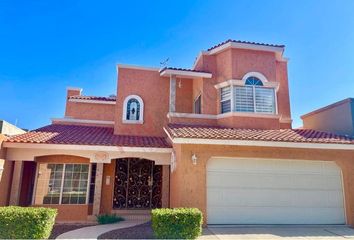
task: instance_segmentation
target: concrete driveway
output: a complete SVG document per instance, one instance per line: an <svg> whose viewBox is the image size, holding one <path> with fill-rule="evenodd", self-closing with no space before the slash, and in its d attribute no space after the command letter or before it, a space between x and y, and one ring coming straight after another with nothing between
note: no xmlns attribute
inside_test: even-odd
<svg viewBox="0 0 354 240"><path fill-rule="evenodd" d="M321 225L301 226L291 226L289 225L279 226L274 225L270 226L233 226L229 225L223 226L217 225L219 226L209 226L203 230L203 235L199 239L205 240L208 239L264 239L268 240L271 239L301 239L312 240L327 239L331 240L348 239L354 239L354 229L347 226L337 226L333 225L325 226Z"/></svg>

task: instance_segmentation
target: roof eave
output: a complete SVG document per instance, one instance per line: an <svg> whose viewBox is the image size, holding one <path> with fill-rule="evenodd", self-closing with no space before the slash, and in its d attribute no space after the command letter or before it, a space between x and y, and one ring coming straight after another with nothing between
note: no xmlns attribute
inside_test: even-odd
<svg viewBox="0 0 354 240"><path fill-rule="evenodd" d="M212 78L212 74L210 73L203 72L185 71L181 70L165 69L160 72L160 76L166 77L174 75L175 76L183 78Z"/></svg>

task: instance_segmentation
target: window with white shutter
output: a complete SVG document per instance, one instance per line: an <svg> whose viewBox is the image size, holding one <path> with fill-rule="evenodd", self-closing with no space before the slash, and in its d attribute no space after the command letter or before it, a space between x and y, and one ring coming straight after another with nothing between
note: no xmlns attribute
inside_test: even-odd
<svg viewBox="0 0 354 240"><path fill-rule="evenodd" d="M221 88L221 113L224 113L231 112L231 87L229 86L227 87Z"/></svg>
<svg viewBox="0 0 354 240"><path fill-rule="evenodd" d="M239 85L223 87L220 91L221 97L221 113L225 113L233 111L238 112L250 112L266 114L276 114L275 88L264 86L261 80L253 76L252 77L247 78L244 85Z"/></svg>

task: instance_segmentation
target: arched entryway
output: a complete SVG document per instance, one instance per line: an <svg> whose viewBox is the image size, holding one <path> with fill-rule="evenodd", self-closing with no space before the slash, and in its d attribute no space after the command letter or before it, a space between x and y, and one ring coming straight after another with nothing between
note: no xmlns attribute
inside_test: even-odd
<svg viewBox="0 0 354 240"><path fill-rule="evenodd" d="M147 209L160 208L162 205L162 165L155 165L155 162L146 159L136 158L123 158L119 159L116 159L115 178L114 182L113 203L113 209Z"/></svg>

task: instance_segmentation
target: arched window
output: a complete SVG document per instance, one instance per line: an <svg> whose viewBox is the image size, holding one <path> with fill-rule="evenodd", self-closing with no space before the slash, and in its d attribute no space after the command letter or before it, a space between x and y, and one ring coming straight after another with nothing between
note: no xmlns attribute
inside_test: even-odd
<svg viewBox="0 0 354 240"><path fill-rule="evenodd" d="M259 86L263 86L263 84L261 80L256 77L252 76L250 77L248 77L245 82L245 85L252 85Z"/></svg>
<svg viewBox="0 0 354 240"><path fill-rule="evenodd" d="M232 84L228 86L221 88L220 95L221 109L221 113L234 112L241 112L269 114L276 114L276 100L275 91L274 87L267 85L268 81L264 75L258 72L248 72L242 79L243 84Z"/></svg>
<svg viewBox="0 0 354 240"><path fill-rule="evenodd" d="M125 98L123 105L123 123L133 123L142 124L143 122L143 116L144 106L143 101L139 96L135 95L131 95Z"/></svg>

